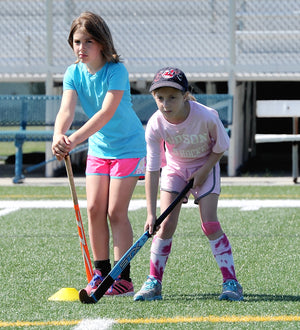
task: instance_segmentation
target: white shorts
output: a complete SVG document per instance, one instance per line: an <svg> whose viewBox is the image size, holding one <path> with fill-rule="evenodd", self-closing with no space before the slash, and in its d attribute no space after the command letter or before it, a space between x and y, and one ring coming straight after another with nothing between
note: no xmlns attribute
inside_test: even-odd
<svg viewBox="0 0 300 330"><path fill-rule="evenodd" d="M179 171L171 168L167 166L162 168L161 177L161 190L174 193L179 193L184 187L187 183L187 179L199 168L188 169L184 169L184 171ZM221 190L220 185L220 167L218 162L210 172L205 182L200 186L190 190L190 191L187 195L187 199L191 192L195 199L195 204L198 204L200 199L208 195L209 194L214 193L219 195Z"/></svg>

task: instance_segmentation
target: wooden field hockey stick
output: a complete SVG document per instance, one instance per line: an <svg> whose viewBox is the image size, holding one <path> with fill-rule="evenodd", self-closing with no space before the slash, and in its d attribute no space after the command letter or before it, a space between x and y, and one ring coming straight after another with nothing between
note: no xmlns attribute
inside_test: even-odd
<svg viewBox="0 0 300 330"><path fill-rule="evenodd" d="M71 162L70 157L68 154L64 159L70 187L73 201L76 219L77 226L80 242L85 268L88 283L92 280L93 276L93 269L88 248L85 234L82 220L76 191L75 186L74 179Z"/></svg>
<svg viewBox="0 0 300 330"><path fill-rule="evenodd" d="M91 304L97 303L122 272L138 252L146 242L152 235L147 230L129 249L118 262L110 272L104 279L97 288L92 294L91 296L88 295L85 289L80 290L79 294L79 298L82 303ZM173 210L180 201L184 198L188 191L192 188L193 184L193 179L188 182L188 183L175 199L163 213L157 219L155 223L155 228L157 228L163 221Z"/></svg>

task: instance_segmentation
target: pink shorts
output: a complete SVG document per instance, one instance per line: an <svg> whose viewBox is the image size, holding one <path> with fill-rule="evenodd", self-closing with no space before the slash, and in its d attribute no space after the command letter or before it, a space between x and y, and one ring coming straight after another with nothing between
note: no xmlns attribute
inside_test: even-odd
<svg viewBox="0 0 300 330"><path fill-rule="evenodd" d="M187 179L198 169L186 169L183 171L179 171L172 169L167 166L162 168L161 177L161 190L175 193L179 193L184 187L187 183ZM194 203L198 204L200 199L208 195L209 194L214 193L219 195L221 190L220 185L220 169L218 162L210 172L205 182L199 187L190 190L186 197L186 202L191 192L195 199Z"/></svg>
<svg viewBox="0 0 300 330"><path fill-rule="evenodd" d="M104 159L93 156L88 155L87 160L86 175L102 175L109 176L113 178L138 177L143 178L145 174L146 162L146 157L142 158L115 159Z"/></svg>

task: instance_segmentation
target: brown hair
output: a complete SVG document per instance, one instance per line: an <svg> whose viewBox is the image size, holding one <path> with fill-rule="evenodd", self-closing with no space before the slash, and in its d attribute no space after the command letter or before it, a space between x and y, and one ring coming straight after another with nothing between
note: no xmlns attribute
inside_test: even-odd
<svg viewBox="0 0 300 330"><path fill-rule="evenodd" d="M193 101L197 101L195 97L188 91L187 93L186 91L186 100Z"/></svg>
<svg viewBox="0 0 300 330"><path fill-rule="evenodd" d="M79 28L83 28L96 42L100 43L103 47L103 52L102 50L103 55L107 62L114 62L116 63L120 61L120 56L117 54L110 31L106 23L101 16L95 14L91 12L84 12L72 22L68 39L68 42L73 50L73 35Z"/></svg>

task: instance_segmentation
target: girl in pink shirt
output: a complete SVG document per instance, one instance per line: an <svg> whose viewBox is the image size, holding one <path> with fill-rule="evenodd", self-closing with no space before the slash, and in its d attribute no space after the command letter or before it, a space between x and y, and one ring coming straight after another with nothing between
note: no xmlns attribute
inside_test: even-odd
<svg viewBox="0 0 300 330"><path fill-rule="evenodd" d="M162 212L168 207L190 179L194 179L193 187L190 191L199 207L202 230L209 240L212 251L223 277L223 290L218 299L223 300L243 300L242 286L237 281L231 247L228 239L222 229L217 216L217 207L220 190L220 172L219 161L229 146L229 138L216 111L197 102L188 91L188 82L184 73L176 68L168 67L162 69L157 72L151 85L150 90L156 102L158 109L149 120L146 130L147 154L147 167L145 184L147 203L147 219L144 227L150 234L154 234L154 226L156 218L157 197L160 177L160 203ZM151 247L150 268L150 273L141 290L134 295L134 301L155 300L161 299L162 280L167 260L171 250L172 238L177 226L181 205L180 203L170 214L161 225L153 239ZM187 195L183 202L187 202Z"/></svg>

